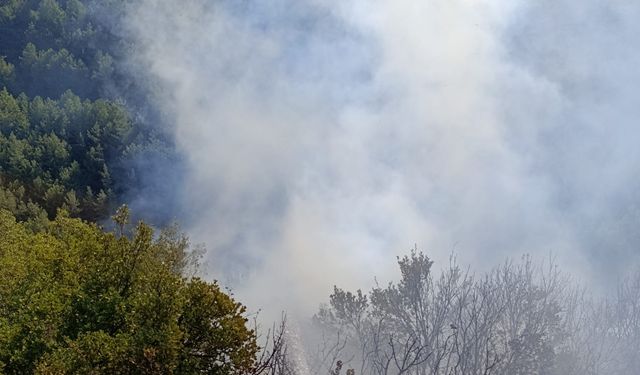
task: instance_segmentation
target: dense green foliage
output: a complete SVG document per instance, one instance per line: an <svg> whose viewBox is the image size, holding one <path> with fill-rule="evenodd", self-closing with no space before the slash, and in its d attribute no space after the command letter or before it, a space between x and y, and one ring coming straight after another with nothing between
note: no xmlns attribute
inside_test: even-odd
<svg viewBox="0 0 640 375"><path fill-rule="evenodd" d="M128 43L113 34L122 18L123 1L62 0L9 0L0 4L0 207L9 210L21 221L31 221L33 227L41 227L45 216L52 220L58 208L66 209L71 215L94 221L105 218L110 210L124 201L127 192L141 186L140 175L153 163L139 161L172 155L169 143L146 123L130 113L142 111L141 107L132 104L132 97L144 97L128 77L127 68L114 57L126 50Z"/></svg>
<svg viewBox="0 0 640 375"><path fill-rule="evenodd" d="M16 98L3 89L0 94L0 181L4 187L0 196L0 207L11 210L19 219L26 220L34 216L40 218L44 216L35 205L46 211L49 217L54 217L57 208L63 207L74 215L94 220L100 217L106 209L107 200L116 188L110 174L114 172L124 176L124 171L118 170L129 153L136 150L132 125L125 110L117 104L103 100L83 101L68 91L58 100L36 98L30 101L24 95Z"/></svg>
<svg viewBox="0 0 640 375"><path fill-rule="evenodd" d="M114 56L122 47L121 40L114 35L106 22L116 22L123 5L123 1L51 0L9 0L0 5L0 57L0 85L6 86L13 92L24 92L30 96L58 97L68 89L83 97L94 99L104 96L108 90L107 86L112 85L122 73L114 62ZM107 17L96 17L97 12L102 10Z"/></svg>
<svg viewBox="0 0 640 375"><path fill-rule="evenodd" d="M120 224L118 233L103 232L99 227L61 214L43 232L33 233L23 223L17 223L9 212L0 210L0 350L0 373L13 374L37 373L42 374L80 373L85 374L232 374L247 373L254 365L257 348L254 332L246 327L245 308L219 289L218 285L183 276L184 270L193 264L186 238L174 229L165 230L155 237L151 228L141 222L129 236L122 235L128 214L126 210L121 210L115 220Z"/></svg>

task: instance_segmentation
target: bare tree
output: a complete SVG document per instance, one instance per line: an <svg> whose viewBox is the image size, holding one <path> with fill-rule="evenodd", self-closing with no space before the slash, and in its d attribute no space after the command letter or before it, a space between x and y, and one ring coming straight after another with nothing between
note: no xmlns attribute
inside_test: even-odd
<svg viewBox="0 0 640 375"><path fill-rule="evenodd" d="M606 369L612 373L624 375L640 373L640 269L632 277L621 283L613 300L605 302L606 320L606 333L605 338L607 346L606 354L611 359Z"/></svg>
<svg viewBox="0 0 640 375"><path fill-rule="evenodd" d="M286 316L284 313L278 325L274 325L265 335L263 348L251 375L296 375L294 365L292 364L288 354L288 347L286 339L287 326L286 321Z"/></svg>
<svg viewBox="0 0 640 375"><path fill-rule="evenodd" d="M316 319L342 337L341 345L333 345L340 352L329 357L333 360L349 353L360 366L361 373L380 374L452 375L465 374L557 374L559 353L568 354L570 349L569 338L578 338L568 331L568 316L574 316L566 313L567 281L552 263L546 268L534 267L529 257L524 257L519 263L507 262L480 278L460 269L453 257L448 267L435 279L432 273L432 262L423 254L414 250L408 255L398 259L401 275L400 282L376 287L367 295L359 291L352 293L335 288L329 303L316 315Z"/></svg>
<svg viewBox="0 0 640 375"><path fill-rule="evenodd" d="M317 357L321 374L337 374L345 366L356 367L359 374L390 375L555 375L640 374L640 269L633 277L622 283L612 298L599 299L588 294L586 289L574 286L552 261L536 266L527 255L518 261L509 261L479 277L459 268L453 258L446 269L436 278L432 272L433 263L423 254L414 250L408 255L397 260L402 276L397 283L374 287L369 293L345 291L336 287L327 306L322 307L314 320L323 327L325 335Z"/></svg>

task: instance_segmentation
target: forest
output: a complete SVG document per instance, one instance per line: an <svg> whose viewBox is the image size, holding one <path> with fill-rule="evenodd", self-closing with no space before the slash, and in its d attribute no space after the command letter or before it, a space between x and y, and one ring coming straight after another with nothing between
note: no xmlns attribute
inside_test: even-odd
<svg viewBox="0 0 640 375"><path fill-rule="evenodd" d="M124 53L127 44L110 33L101 23L109 21L92 15L113 13L115 20L124 2L110 2L48 1L10 1L0 7L0 111L0 206L34 227L43 226L43 218L53 219L58 209L63 208L72 216L95 222L107 218L130 191L141 184L140 177L147 166L140 163L143 159L172 158L171 141L156 126L133 115L144 112L144 102L133 103L131 99L142 95L124 68L114 63L114 57Z"/></svg>
<svg viewBox="0 0 640 375"><path fill-rule="evenodd" d="M106 28L104 22L117 22L124 2L33 0L10 0L0 4L0 210L0 374L69 374L198 373L233 374L258 371L256 333L250 328L245 308L214 282L204 281L195 275L198 251L190 251L187 238L173 226L158 232L142 222L132 227L126 205L115 211L133 187L139 186L143 158L172 158L171 142L155 126L138 118L145 104L131 101L140 94L124 67L114 62L129 46ZM114 213L113 232L102 229ZM111 20L96 15L112 14Z"/></svg>
<svg viewBox="0 0 640 375"><path fill-rule="evenodd" d="M414 248L397 258L400 279L364 291L335 288L301 330L288 323L286 311L280 321L265 324L221 283L202 276L203 249L193 245L172 218L154 211L131 212L127 205L145 188L158 182L148 178L166 172L161 166L180 168L181 155L168 128L171 119L153 98L158 88L139 78L140 68L126 58L137 42L127 37L123 13L135 0L3 0L0 4L0 374L130 374L365 375L522 375L636 374L640 373L640 272L620 282L613 294L601 297L570 277L551 259L542 263L528 256L504 261L487 272L476 271L452 255L449 264L434 264L427 253ZM165 196L144 197L161 203Z"/></svg>

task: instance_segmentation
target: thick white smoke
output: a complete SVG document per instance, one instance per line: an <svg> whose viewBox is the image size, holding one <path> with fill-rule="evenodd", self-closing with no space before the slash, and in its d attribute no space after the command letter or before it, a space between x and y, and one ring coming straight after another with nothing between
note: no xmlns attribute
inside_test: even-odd
<svg viewBox="0 0 640 375"><path fill-rule="evenodd" d="M631 249L637 236L635 207L637 203L639 131L633 126L638 114L638 49L632 50L639 7L598 2L543 1L534 6L502 0L416 0L370 1L351 0L185 1L143 0L129 9L129 24L139 46L132 57L145 65L167 117L175 126L176 142L187 157L188 179L165 183L182 185L191 238L207 245L212 276L231 282L237 294L253 307L298 308L308 315L336 284L351 288L370 286L374 274L385 280L395 267L393 256L404 253L415 243L437 262L444 262L453 250L463 262L484 268L521 253L545 256L551 254L581 277L607 279L606 274L623 270L635 254Z"/></svg>

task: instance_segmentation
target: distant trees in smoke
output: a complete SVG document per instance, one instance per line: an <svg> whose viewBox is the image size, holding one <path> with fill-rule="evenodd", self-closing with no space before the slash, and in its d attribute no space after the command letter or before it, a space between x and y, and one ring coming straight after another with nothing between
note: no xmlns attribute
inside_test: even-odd
<svg viewBox="0 0 640 375"><path fill-rule="evenodd" d="M323 333L311 360L314 374L336 374L340 373L385 375L394 374L479 374L622 374L639 374L640 368L640 273L620 286L615 296L604 299L591 298L585 290L574 286L556 265L536 266L528 256L517 262L508 261L486 274L476 275L460 267L453 257L448 268L438 275L433 272L433 262L422 253L413 250L410 255L398 259L401 275L400 281L373 288L369 293L348 291L335 287L326 306L321 307L313 320Z"/></svg>

